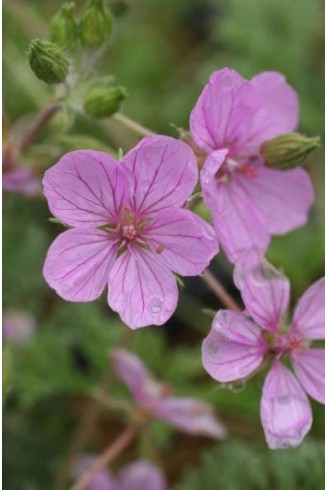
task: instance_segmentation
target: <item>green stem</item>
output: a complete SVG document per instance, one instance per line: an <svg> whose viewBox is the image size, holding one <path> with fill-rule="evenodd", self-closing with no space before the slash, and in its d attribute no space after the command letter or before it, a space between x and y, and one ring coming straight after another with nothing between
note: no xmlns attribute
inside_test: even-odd
<svg viewBox="0 0 328 490"><path fill-rule="evenodd" d="M135 133L143 138L144 137L154 135L152 131L138 123L120 113L116 113L113 117L113 119L120 123Z"/></svg>

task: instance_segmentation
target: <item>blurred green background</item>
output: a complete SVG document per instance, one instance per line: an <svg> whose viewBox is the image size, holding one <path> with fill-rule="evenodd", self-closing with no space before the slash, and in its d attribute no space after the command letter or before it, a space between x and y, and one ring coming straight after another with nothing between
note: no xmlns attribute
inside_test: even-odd
<svg viewBox="0 0 328 490"><path fill-rule="evenodd" d="M118 83L127 87L130 96L123 106L124 113L155 131L176 136L174 125L188 129L189 114L211 71L227 66L237 69L244 77L251 77L261 70L280 70L299 93L301 106L300 131L323 138L324 68L324 6L322 0L165 0L112 0L107 2L115 16L114 36L94 73L114 75ZM3 292L4 314L10 310L24 311L34 316L36 331L22 346L5 341L4 369L7 395L4 408L4 488L8 490L44 490L52 487L68 455L89 401L90 390L101 383L109 368L108 353L127 333L127 329L107 307L105 297L93 304L81 305L65 303L48 288L42 277L42 267L47 248L63 227L49 221L50 214L44 201L5 193L3 200ZM212 313L221 306L198 278L185 281L176 314L165 326L140 330L130 340L131 347L158 375L173 385L176 394L196 397L211 402L232 435L227 443L216 444L206 438L188 437L174 432L164 424L155 422L147 434L114 464L114 469L141 455L152 459L161 466L172 488L183 489L323 489L323 444L324 408L313 402L314 422L312 431L299 449L273 453L266 448L259 419L260 377L234 390L220 387L206 375L201 365L200 346L210 327ZM12 141L29 124L31 115L42 108L54 95L53 90L36 78L29 68L26 54L31 38L46 38L49 21L63 2L51 0L4 0L3 13L3 101L6 138ZM292 281L293 301L315 280L324 274L323 196L324 164L322 149L311 157L308 167L315 187L316 201L306 226L273 241L268 254L270 259L285 271ZM85 117L62 111L52 121L35 144L24 153L21 165L36 165L41 173L66 151L85 146L126 150L136 143L137 137L109 119L99 123ZM94 429L84 447L85 451L98 453L122 427L120 416L100 409ZM212 268L232 294L238 297L231 281L231 267L220 253ZM118 382L112 389L126 395ZM84 1L77 1L77 12L84 7Z"/></svg>

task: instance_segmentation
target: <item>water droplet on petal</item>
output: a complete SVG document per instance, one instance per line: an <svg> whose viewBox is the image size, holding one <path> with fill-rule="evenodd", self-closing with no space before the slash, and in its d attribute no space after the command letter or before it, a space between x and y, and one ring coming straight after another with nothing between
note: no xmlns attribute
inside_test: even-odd
<svg viewBox="0 0 328 490"><path fill-rule="evenodd" d="M149 310L154 314L159 314L162 310L163 303L163 299L162 299L158 297L155 297L151 299L149 303Z"/></svg>
<svg viewBox="0 0 328 490"><path fill-rule="evenodd" d="M290 397L288 396L281 396L277 398L277 402L279 405L283 405L284 406L289 404L290 402Z"/></svg>

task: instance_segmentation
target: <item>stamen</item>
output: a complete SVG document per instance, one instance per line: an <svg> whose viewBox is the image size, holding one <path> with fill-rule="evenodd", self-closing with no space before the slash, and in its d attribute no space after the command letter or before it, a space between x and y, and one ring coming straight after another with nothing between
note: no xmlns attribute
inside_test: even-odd
<svg viewBox="0 0 328 490"><path fill-rule="evenodd" d="M163 246L159 244L159 245L156 246L155 250L157 254L159 254L163 252L164 251L164 247Z"/></svg>

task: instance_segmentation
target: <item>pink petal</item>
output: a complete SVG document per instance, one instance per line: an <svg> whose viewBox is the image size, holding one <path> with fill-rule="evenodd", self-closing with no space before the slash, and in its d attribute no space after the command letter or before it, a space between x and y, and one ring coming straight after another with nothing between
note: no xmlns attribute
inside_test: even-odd
<svg viewBox="0 0 328 490"><path fill-rule="evenodd" d="M308 216L309 209L313 203L314 197L311 181L307 173L302 169L297 169L282 171L268 169L263 166L257 166L255 170L256 174L255 178L249 178L241 173L236 172L234 178L256 208L258 213L270 234L283 234L306 223Z"/></svg>
<svg viewBox="0 0 328 490"><path fill-rule="evenodd" d="M23 167L12 170L8 172L3 172L2 179L2 186L3 190L20 194L30 197L42 196L42 189L41 182L40 178L33 174L33 171L29 168L25 168Z"/></svg>
<svg viewBox="0 0 328 490"><path fill-rule="evenodd" d="M46 171L43 181L45 195L48 201L49 207L53 215L68 225L81 227L98 226L114 222L119 214L123 204L127 203L129 190L127 178L115 159L103 152L85 150L70 152L63 156L58 163Z"/></svg>
<svg viewBox="0 0 328 490"><path fill-rule="evenodd" d="M293 131L296 127L298 122L298 100L297 95L293 88L286 83L285 79L281 74L273 72L263 72L253 78L250 82L244 79L235 71L226 68L212 74L208 83L202 92L190 116L190 129L194 140L198 146L208 151L229 146L231 153L258 154L260 145L264 142L276 136Z"/></svg>
<svg viewBox="0 0 328 490"><path fill-rule="evenodd" d="M165 210L157 213L154 219L144 235L154 251L158 250L159 259L162 259L168 268L178 274L185 276L191 276L200 274L209 264L214 255L218 252L218 245L213 228L195 214L185 209L175 209L173 210Z"/></svg>
<svg viewBox="0 0 328 490"><path fill-rule="evenodd" d="M290 291L290 284L287 278L283 275L261 256L258 250L252 249L242 255L240 260L236 265L234 272L234 281L236 285L240 290L242 298L249 314L263 327L272 330L276 330L279 326L280 319L287 309L289 303Z"/></svg>
<svg viewBox="0 0 328 490"><path fill-rule="evenodd" d="M138 461L138 462L131 464L123 469L120 473L118 478L120 490L166 490L167 486L164 478L158 468L154 465L147 461Z"/></svg>
<svg viewBox="0 0 328 490"><path fill-rule="evenodd" d="M325 305L324 301L325 283L325 278L321 278L308 288L300 299L295 309L292 328L294 332L300 333L307 339L325 339Z"/></svg>
<svg viewBox="0 0 328 490"><path fill-rule="evenodd" d="M252 110L252 115L243 121L245 122L239 130L238 139L235 146L235 150L245 153L253 153L257 154L261 144L279 135L292 132L296 129L299 118L299 106L297 93L286 81L284 76L279 73L273 72L262 72L253 78L248 86L247 90L244 90L241 103Z"/></svg>
<svg viewBox="0 0 328 490"><path fill-rule="evenodd" d="M254 323L248 320L243 313L237 313L226 310L220 310L215 317L210 332L203 342L202 347L202 359L203 365L207 372L216 380L224 383L237 380L246 377L258 368L262 362L264 353L266 348L264 344L261 340L261 329Z"/></svg>
<svg viewBox="0 0 328 490"><path fill-rule="evenodd" d="M129 250L119 257L114 266L110 272L108 286L108 301L109 305L113 310L118 312L121 318L130 328L134 329L150 325L161 325L167 321L176 309L178 297L178 291L176 281L171 271L160 264L158 260L157 255L150 251L135 247L131 247Z"/></svg>
<svg viewBox="0 0 328 490"><path fill-rule="evenodd" d="M190 129L193 139L199 147L209 151L222 148L229 145L234 139L234 132L236 127L242 124L249 112L248 107L243 111L239 111L241 89L250 83L244 79L235 71L225 67L224 69L214 72L202 92L190 116Z"/></svg>
<svg viewBox="0 0 328 490"><path fill-rule="evenodd" d="M219 241L223 248L229 260L235 262L240 256L243 251L255 246L264 252L269 244L269 234L255 206L233 176L229 182L216 179L215 175L222 164L226 153L225 151L218 151L209 156L206 161L201 174L201 183L204 201L211 210L215 227Z"/></svg>
<svg viewBox="0 0 328 490"><path fill-rule="evenodd" d="M66 231L58 236L49 248L44 266L43 273L46 280L50 287L56 290L57 294L66 300L76 302L86 302L91 301L99 297L102 293L108 282L109 271L115 261L117 250L116 242L105 232L91 228L85 228L79 229L77 228Z"/></svg>
<svg viewBox="0 0 328 490"><path fill-rule="evenodd" d="M307 393L313 398L319 402L325 404L325 352L323 348L305 348L303 349L298 349L293 351L291 355L295 372L300 382Z"/></svg>
<svg viewBox="0 0 328 490"><path fill-rule="evenodd" d="M310 429L312 424L312 411L308 400L301 386L292 373L279 362L275 362L268 374L265 380L262 394L260 415L267 443L271 449L277 449L293 447L297 447L301 442Z"/></svg>
<svg viewBox="0 0 328 490"><path fill-rule="evenodd" d="M154 412L157 417L166 421L183 432L194 435L205 435L221 439L226 436L226 429L215 417L214 413L209 405L193 399L169 397L163 399L158 405Z"/></svg>
<svg viewBox="0 0 328 490"><path fill-rule="evenodd" d="M145 138L122 159L121 165L133 174L134 178L134 182L132 186L132 198L133 207L140 213L153 213L171 207L181 207L189 197L196 185L198 177L196 158L189 146L182 142L173 138L164 136L152 136Z"/></svg>
<svg viewBox="0 0 328 490"><path fill-rule="evenodd" d="M111 351L112 365L117 376L125 383L132 393L135 399L140 403L147 403L157 398L157 394L153 389L157 384L152 377L148 370L139 358L135 355L123 349L115 349Z"/></svg>

